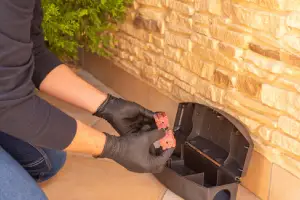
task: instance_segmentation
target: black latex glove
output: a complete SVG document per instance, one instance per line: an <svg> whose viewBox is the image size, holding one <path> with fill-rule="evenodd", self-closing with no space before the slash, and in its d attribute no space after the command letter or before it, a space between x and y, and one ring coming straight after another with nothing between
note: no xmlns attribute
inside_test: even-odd
<svg viewBox="0 0 300 200"><path fill-rule="evenodd" d="M136 103L132 102L119 98L117 98L109 94L105 102L99 107L97 111L94 115L102 118L112 125L112 126L121 136L130 133L135 133L141 131L142 127L145 131L148 130L152 130L156 128L155 122L153 116L154 112L150 111Z"/></svg>
<svg viewBox="0 0 300 200"><path fill-rule="evenodd" d="M118 137L106 134L106 141L103 152L99 157L102 158L107 158L111 159L115 161L130 171L141 173L158 173L162 172L169 158L173 154L174 148L164 151L161 155L155 156L149 153L149 149L152 144L156 141L162 138L165 134L164 130L159 130L155 129L155 130L145 132L141 132Z"/></svg>

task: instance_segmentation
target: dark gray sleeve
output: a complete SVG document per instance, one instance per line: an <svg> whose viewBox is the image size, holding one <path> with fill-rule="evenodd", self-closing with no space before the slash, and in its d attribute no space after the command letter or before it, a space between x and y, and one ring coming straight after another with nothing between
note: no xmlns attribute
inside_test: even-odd
<svg viewBox="0 0 300 200"><path fill-rule="evenodd" d="M41 7L41 0L36 0L35 5L35 7L33 13L33 17L31 25L31 37L33 44L33 52L35 64L35 68L32 79L36 87L39 88L41 83L44 79L51 71L62 63L55 54L52 53L47 47L45 43L44 38L43 32L41 24L42 24L43 16L43 11Z"/></svg>
<svg viewBox="0 0 300 200"><path fill-rule="evenodd" d="M36 96L34 92L35 86L32 81L34 69L34 57L32 51L33 45L31 41L30 33L32 16L35 4L35 0L5 0L0 2L0 130L35 145L56 149L64 149L70 144L74 137L77 129L75 120L58 109L52 106L45 101Z"/></svg>

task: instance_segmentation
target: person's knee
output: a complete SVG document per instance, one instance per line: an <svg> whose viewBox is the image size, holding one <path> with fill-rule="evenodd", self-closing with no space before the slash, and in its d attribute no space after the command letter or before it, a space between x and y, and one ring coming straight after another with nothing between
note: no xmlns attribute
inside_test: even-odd
<svg viewBox="0 0 300 200"><path fill-rule="evenodd" d="M40 171L40 173L39 177L37 181L39 182L43 182L55 176L63 167L66 161L67 156L66 152L44 149L44 151L46 154L45 162L47 166L43 171Z"/></svg>

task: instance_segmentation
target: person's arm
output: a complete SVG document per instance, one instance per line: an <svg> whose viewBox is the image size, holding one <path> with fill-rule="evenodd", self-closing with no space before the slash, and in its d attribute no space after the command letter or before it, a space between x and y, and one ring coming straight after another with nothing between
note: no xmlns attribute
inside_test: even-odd
<svg viewBox="0 0 300 200"><path fill-rule="evenodd" d="M35 68L32 79L36 87L41 90L41 91L63 100L74 105L82 108L92 113L96 111L98 106L106 99L107 95L87 83L79 77L70 69L65 65L49 50L45 44L43 31L41 26L43 17L43 11L41 7L41 0L36 0L31 27L31 38L33 42L33 49L35 65Z"/></svg>
<svg viewBox="0 0 300 200"><path fill-rule="evenodd" d="M106 139L105 135L91 128L72 118L58 109L52 106L47 102L35 95L34 91L35 87L32 81L32 77L34 69L34 59L32 53L32 45L30 33L32 14L36 0L11 0L9 1L0 1L0 130L10 135L28 142L34 145L44 147L61 150L75 151L92 154L97 154L102 151Z"/></svg>

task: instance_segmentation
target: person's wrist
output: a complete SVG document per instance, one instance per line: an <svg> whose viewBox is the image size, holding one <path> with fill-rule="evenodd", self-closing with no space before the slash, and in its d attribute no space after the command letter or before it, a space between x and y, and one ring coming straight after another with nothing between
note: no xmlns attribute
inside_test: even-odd
<svg viewBox="0 0 300 200"><path fill-rule="evenodd" d="M97 109L93 114L95 116L99 117L103 117L104 113L103 113L106 107L109 103L114 97L110 94L108 94L110 93L106 94L106 98L101 102Z"/></svg>
<svg viewBox="0 0 300 200"><path fill-rule="evenodd" d="M109 134L105 132L103 133L105 136L105 140L103 148L101 152L99 152L95 155L92 156L95 158L113 158L113 154L115 153L114 151L114 147L116 147L117 143L117 137Z"/></svg>

